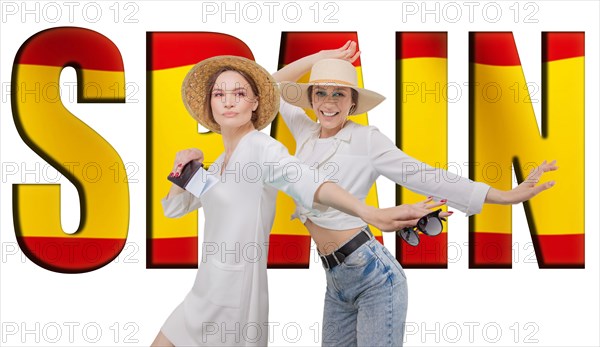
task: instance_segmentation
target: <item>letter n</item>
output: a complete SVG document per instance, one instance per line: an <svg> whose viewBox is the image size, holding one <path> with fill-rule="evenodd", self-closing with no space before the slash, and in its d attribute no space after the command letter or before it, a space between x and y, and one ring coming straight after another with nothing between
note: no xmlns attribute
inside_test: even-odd
<svg viewBox="0 0 600 347"><path fill-rule="evenodd" d="M542 78L541 95L530 95L535 86L526 82L512 32L470 33L470 177L477 181L485 182L498 189L509 190L514 186L511 173L512 165L518 182L522 182L532 169L546 160L557 159L560 170L544 174L543 181L556 180L556 186L523 204L538 262L539 268L584 268L584 32L542 32ZM486 205L480 215L473 216L470 225L470 268L510 268L512 264L512 206L498 205ZM542 101L541 125L537 124L532 105L536 98ZM515 232L526 232L522 229Z"/></svg>

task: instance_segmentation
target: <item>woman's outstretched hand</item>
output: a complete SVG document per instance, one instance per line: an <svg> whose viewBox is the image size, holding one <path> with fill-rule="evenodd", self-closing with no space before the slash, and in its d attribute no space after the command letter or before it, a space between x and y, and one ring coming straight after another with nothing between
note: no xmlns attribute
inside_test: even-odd
<svg viewBox="0 0 600 347"><path fill-rule="evenodd" d="M556 184L554 180L539 184L541 178L544 173L557 170L556 159L548 164L546 160L539 166L533 169L524 181L516 187L509 191L502 191L492 188L489 191L486 197L485 203L506 204L516 204L530 199L542 192L553 187Z"/></svg>
<svg viewBox="0 0 600 347"><path fill-rule="evenodd" d="M395 231L407 227L415 226L420 218L432 212L432 209L438 208L446 203L446 200L442 200L438 202L431 202L434 200L430 197L425 200L412 204L405 204L393 207L380 209L374 209L372 217L365 221L383 231ZM443 218L451 216L453 212L441 212L439 216Z"/></svg>
<svg viewBox="0 0 600 347"><path fill-rule="evenodd" d="M355 41L349 40L342 46L340 48L328 50L323 50L301 58L287 65L274 73L273 74L274 79L278 82L287 81L296 81L299 79L311 69L314 64L323 59L342 59L352 63L356 61L360 55L360 51L357 51L357 45Z"/></svg>
<svg viewBox="0 0 600 347"><path fill-rule="evenodd" d="M357 43L354 41L349 40L341 47L336 49L328 50L324 50L320 52L320 59L342 59L352 63L357 60L360 55L361 51L356 51Z"/></svg>

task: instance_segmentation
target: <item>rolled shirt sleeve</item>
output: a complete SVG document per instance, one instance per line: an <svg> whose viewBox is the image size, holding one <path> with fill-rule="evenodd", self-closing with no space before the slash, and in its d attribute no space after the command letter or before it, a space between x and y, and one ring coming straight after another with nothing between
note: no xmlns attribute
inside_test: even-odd
<svg viewBox="0 0 600 347"><path fill-rule="evenodd" d="M163 209L164 215L169 218L177 218L182 216L192 211L199 209L202 205L201 200L189 192L185 191L178 194L173 194L168 197L163 198L161 202Z"/></svg>
<svg viewBox="0 0 600 347"><path fill-rule="evenodd" d="M369 156L376 171L380 174L416 193L441 199L447 199L449 206L456 208L469 216L481 212L484 202L490 186L484 183L476 182L442 169L433 167L409 156L398 148L392 141L380 132L377 128L373 127L370 133L370 141Z"/></svg>
<svg viewBox="0 0 600 347"><path fill-rule="evenodd" d="M264 160L263 171L263 175L266 184L284 192L312 213L318 215L327 208L327 207L314 202L315 193L321 185L325 182L325 178L315 172L308 166L302 163L295 157L290 155L285 147L280 143L276 141L271 141L268 146L265 146L263 156Z"/></svg>

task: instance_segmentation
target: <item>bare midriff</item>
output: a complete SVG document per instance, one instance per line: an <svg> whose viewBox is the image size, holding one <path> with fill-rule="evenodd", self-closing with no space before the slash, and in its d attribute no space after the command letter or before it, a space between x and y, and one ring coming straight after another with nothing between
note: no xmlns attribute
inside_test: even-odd
<svg viewBox="0 0 600 347"><path fill-rule="evenodd" d="M317 225L308 219L304 224L310 233L317 246L319 252L324 255L331 253L347 242L357 233L363 228L361 227L345 230L334 230L321 227Z"/></svg>

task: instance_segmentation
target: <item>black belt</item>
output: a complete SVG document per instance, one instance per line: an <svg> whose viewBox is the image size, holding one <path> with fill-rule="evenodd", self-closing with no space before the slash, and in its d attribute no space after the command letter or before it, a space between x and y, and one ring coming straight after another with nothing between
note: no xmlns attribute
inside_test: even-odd
<svg viewBox="0 0 600 347"><path fill-rule="evenodd" d="M342 263L345 259L347 257L358 248L372 238L372 235L367 225L358 234L345 244L337 250L330 254L326 255L320 255L323 265L326 269L331 269Z"/></svg>

